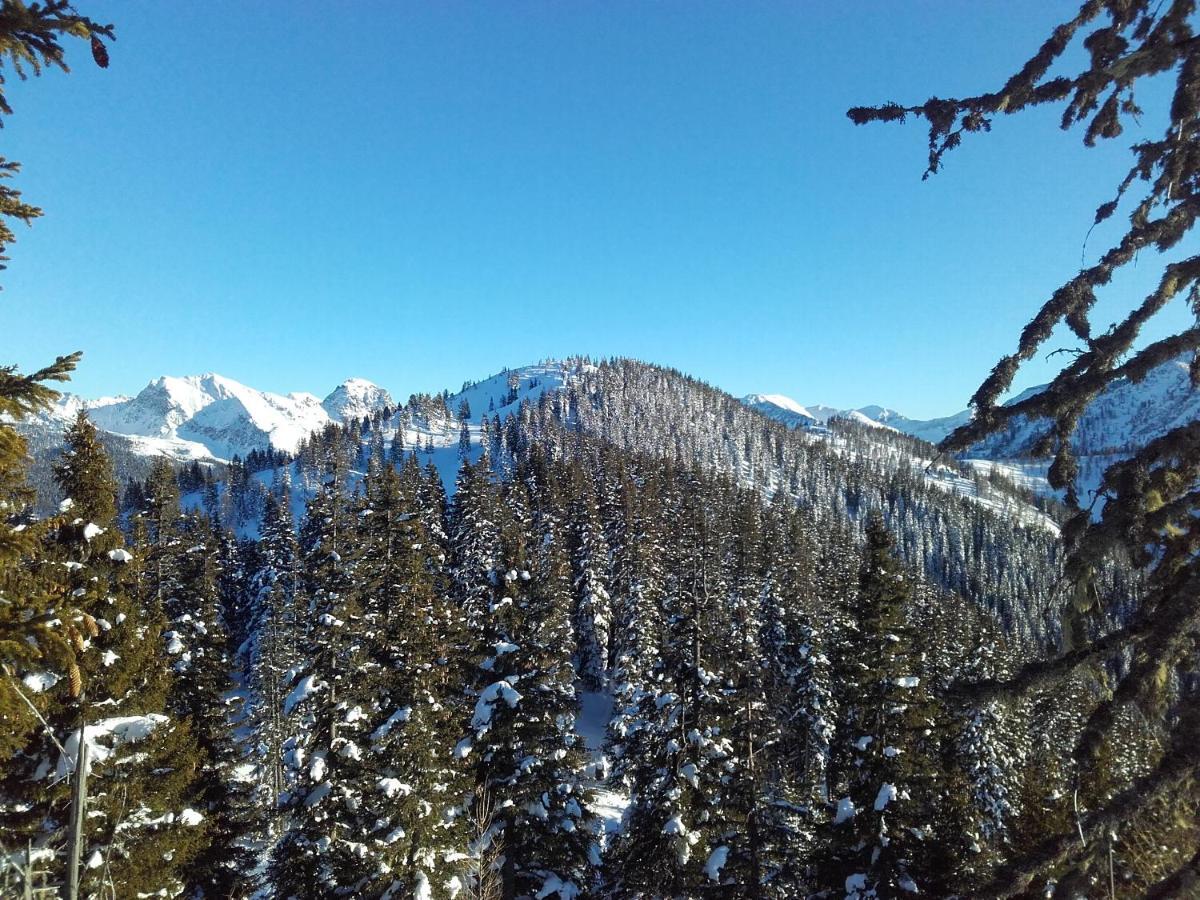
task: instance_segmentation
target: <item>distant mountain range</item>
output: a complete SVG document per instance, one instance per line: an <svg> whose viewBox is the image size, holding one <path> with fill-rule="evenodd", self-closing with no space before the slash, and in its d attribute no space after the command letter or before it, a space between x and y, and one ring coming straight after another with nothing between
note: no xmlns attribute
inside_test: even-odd
<svg viewBox="0 0 1200 900"><path fill-rule="evenodd" d="M1161 365L1140 382L1118 381L1094 401L1081 419L1073 441L1078 453L1085 456L1120 454L1183 423L1200 418L1200 392L1191 387L1187 361L1180 359ZM824 425L834 416L868 425L887 427L935 444L972 418L971 410L928 420L913 419L881 406L866 406L855 409L839 409L822 405L802 405L781 394L752 394L743 398L743 403L791 427ZM1020 417L1004 430L978 445L970 455L995 460L1029 458L1034 444L1045 429L1045 422ZM1031 388L1009 401L1014 403L1044 390L1044 385Z"/></svg>
<svg viewBox="0 0 1200 900"><path fill-rule="evenodd" d="M741 399L743 403L791 427L809 427L825 425L832 419L839 418L869 426L889 428L935 444L939 442L959 425L970 420L971 414L968 410L949 416L926 420L911 419L893 410L875 404L854 409L842 409L819 404L803 406L786 396L778 394L751 394Z"/></svg>
<svg viewBox="0 0 1200 900"><path fill-rule="evenodd" d="M88 400L65 393L51 409L40 416L35 425L47 431L64 429L82 408L102 431L128 438L131 450L149 455L165 455L182 461L229 460L235 455L245 456L252 450L274 449L293 452L304 437L328 423L360 418L394 402L387 391L363 379L349 378L322 400L310 393L297 392L281 395L254 389L221 375L210 373L203 375L155 378L133 398L121 397Z"/></svg>
<svg viewBox="0 0 1200 900"><path fill-rule="evenodd" d="M257 390L220 375L213 373L181 377L165 376L154 379L135 396L88 400L67 393L48 411L21 425L42 469L61 443L61 435L79 410L84 408L103 433L110 448L120 456L119 470L135 478L153 456L165 455L181 462L223 462L257 449L294 452L303 438L331 423L345 423L397 405L389 391L364 379L351 378L334 388L323 400L311 393L295 392L284 395ZM1186 361L1178 360L1159 367L1140 383L1119 382L1096 400L1081 421L1074 441L1081 458L1081 487L1093 488L1106 465L1115 457L1183 422L1200 418L1200 393L1190 387ZM935 444L972 417L969 410L934 419L918 420L877 405L844 410L820 404L801 404L782 394L760 393L742 397L742 404L793 429L823 431L834 418L901 433ZM1045 424L1021 418L965 455L967 464L986 473L997 471L1035 491L1049 492L1045 480L1046 463L1031 458L1031 450ZM499 373L449 397L447 404L452 414L466 400L474 422L490 411L507 414L509 382L521 384L520 398L535 403L542 392L563 387L569 381L564 364L552 362Z"/></svg>

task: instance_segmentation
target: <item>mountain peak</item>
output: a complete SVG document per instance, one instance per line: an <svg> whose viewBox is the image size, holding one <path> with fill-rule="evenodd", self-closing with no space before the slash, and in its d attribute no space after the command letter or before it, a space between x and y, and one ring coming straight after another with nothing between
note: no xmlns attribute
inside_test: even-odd
<svg viewBox="0 0 1200 900"><path fill-rule="evenodd" d="M380 409L394 405L393 399L387 390L363 378L352 377L345 380L322 401L321 405L332 420L344 422L352 418L363 418Z"/></svg>
<svg viewBox="0 0 1200 900"><path fill-rule="evenodd" d="M317 398L310 395L280 395L257 390L213 371L197 375L161 376L150 381L135 397L102 404L88 404L89 414L99 428L118 434L143 438L147 450L179 458L226 458L269 447L293 452L302 438L330 420Z"/></svg>
<svg viewBox="0 0 1200 900"><path fill-rule="evenodd" d="M818 420L816 416L805 407L788 397L780 394L751 394L742 398L741 402L745 405L780 421L790 427L817 424Z"/></svg>

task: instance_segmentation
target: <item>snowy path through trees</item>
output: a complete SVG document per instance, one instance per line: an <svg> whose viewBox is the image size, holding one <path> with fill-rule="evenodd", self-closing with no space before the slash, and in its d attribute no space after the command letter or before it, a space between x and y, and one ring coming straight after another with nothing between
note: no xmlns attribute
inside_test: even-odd
<svg viewBox="0 0 1200 900"><path fill-rule="evenodd" d="M590 758L589 769L595 776L593 797L589 808L603 822L604 838L602 846L606 846L611 836L621 832L624 813L630 802L630 797L623 789L615 790L607 777L610 767L604 753L607 727L613 712L613 696L607 692L576 691L580 701L580 712L576 722L576 731L586 744Z"/></svg>

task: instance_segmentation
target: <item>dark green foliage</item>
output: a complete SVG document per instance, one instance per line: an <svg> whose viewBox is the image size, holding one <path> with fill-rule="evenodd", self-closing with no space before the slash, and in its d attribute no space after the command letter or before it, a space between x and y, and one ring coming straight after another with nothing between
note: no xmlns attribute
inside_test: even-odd
<svg viewBox="0 0 1200 900"><path fill-rule="evenodd" d="M369 759L361 789L365 809L359 831L383 863L379 886L395 895L412 895L421 879L442 886L461 869L454 857L465 846L464 821L454 812L462 807L471 787L465 771L455 763L452 751L460 736L459 684L463 675L454 652L462 641L460 612L443 589L441 527L427 528L424 501L430 493L411 459L400 474L388 464L367 480L356 536L356 585L363 617L364 663L360 670L362 709L371 732L363 751ZM431 515L439 521L443 511L435 505Z"/></svg>
<svg viewBox="0 0 1200 900"><path fill-rule="evenodd" d="M92 892L104 886L120 894L181 889L188 868L209 836L209 823L193 809L193 775L203 758L186 722L176 715L167 700L173 684L163 660L161 637L165 625L155 607L142 608L136 595L140 559L126 549L116 517L116 487L111 467L91 423L81 414L68 433L66 449L55 473L67 501L46 541L47 573L71 600L86 641L76 649L82 689L76 694L64 678L37 696L49 730L35 729L21 755L3 770L0 810L7 834L33 841L35 846L57 851L65 835L73 755L66 757L55 740L70 747L85 723L95 751L89 784L89 816L83 858L97 862L86 870L82 886ZM64 857L55 852L49 866L61 876Z"/></svg>
<svg viewBox="0 0 1200 900"><path fill-rule="evenodd" d="M574 646L570 568L553 498L557 492L541 463L533 463L503 494L483 465L464 465L454 505L452 553L456 583L464 602L468 635L468 681L475 704L459 752L473 766L475 782L483 791L472 801L478 805L486 794L495 805L493 830L485 840L503 847L503 865L498 875L504 897L524 896L551 879L585 888L589 880L590 818L587 793L582 781L583 746L573 727L577 706L571 657Z"/></svg>
<svg viewBox="0 0 1200 900"><path fill-rule="evenodd" d="M893 553L893 542L880 515L868 519L861 574L838 660L839 707L830 776L832 822L827 827L823 869L826 884L846 884L846 895L892 897L922 889L917 879L933 805L929 798L931 768L926 741L929 728L921 684L923 672L906 612L914 592Z"/></svg>
<svg viewBox="0 0 1200 900"><path fill-rule="evenodd" d="M28 511L34 497L25 484L26 442L9 422L0 420L0 601L0 703L0 719L5 726L0 732L0 762L6 761L38 724L16 682L24 673L40 668L69 679L74 694L83 688L76 655L84 636L71 617L62 618L64 599L42 569L42 539L55 523L33 524ZM22 375L12 366L0 367L0 415L17 421L49 405L58 394L45 383L66 381L80 357L79 353L57 359L54 364L29 375Z"/></svg>

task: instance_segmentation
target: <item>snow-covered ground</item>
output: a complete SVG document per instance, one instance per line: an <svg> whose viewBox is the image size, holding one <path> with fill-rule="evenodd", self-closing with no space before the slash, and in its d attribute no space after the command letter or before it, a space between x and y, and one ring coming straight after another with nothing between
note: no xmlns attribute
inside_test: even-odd
<svg viewBox="0 0 1200 900"><path fill-rule="evenodd" d="M630 803L630 797L604 777L610 768L604 755L607 728L613 712L613 698L610 693L579 691L580 711L575 724L576 732L583 738L590 755L589 767L597 776L593 788L594 792L589 808L600 819L602 827L601 846L605 847L613 835L620 833L625 812Z"/></svg>

